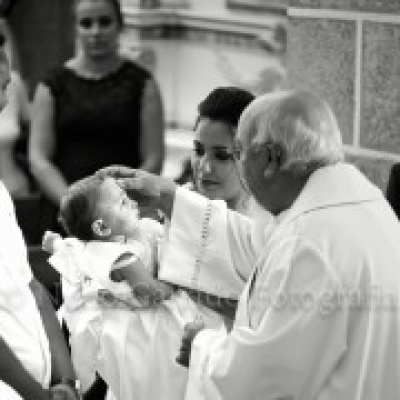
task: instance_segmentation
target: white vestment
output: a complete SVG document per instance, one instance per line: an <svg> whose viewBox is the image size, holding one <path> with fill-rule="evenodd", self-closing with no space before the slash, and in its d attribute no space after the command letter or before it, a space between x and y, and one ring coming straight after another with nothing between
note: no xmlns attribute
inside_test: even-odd
<svg viewBox="0 0 400 400"><path fill-rule="evenodd" d="M4 382L0 380L0 396L1 400L23 400L16 391Z"/></svg>
<svg viewBox="0 0 400 400"><path fill-rule="evenodd" d="M183 189L177 191L172 215L169 246L172 256L178 247L184 260L183 284L203 285L204 277L213 272L219 286L223 286L219 279L234 283L237 270L244 276L253 271L241 296L233 330L228 334L208 329L203 330L195 337L192 348L187 400L242 400L291 399L314 400L400 400L400 312L399 308L400 272L400 224L381 192L351 165L343 163L322 168L313 173L291 208L278 217L274 229L264 225L262 213L253 224L239 215L228 211L223 203L210 201ZM174 267L164 263L162 272L166 277ZM203 228L204 236L197 234ZM164 257L169 260L167 248Z"/></svg>
<svg viewBox="0 0 400 400"><path fill-rule="evenodd" d="M13 203L4 185L0 182L0 316L0 335L30 374L37 381L46 389L49 385L51 370L51 364L49 344L35 299L30 289L29 285L33 277L27 258L27 250L22 233L17 223Z"/></svg>
<svg viewBox="0 0 400 400"><path fill-rule="evenodd" d="M70 340L73 363L84 390L90 386L97 371L108 385L117 400L184 400L187 381L187 369L176 362L184 330L185 324L201 320L209 327L225 330L223 318L213 311L194 302L185 291L178 290L156 307L149 309L141 309L140 304L136 299L136 311L124 306L135 304L131 289L126 282L111 282L110 277L111 266L120 258L121 254L134 254L143 260L142 256L147 251L142 251L140 243L91 242L85 243L72 239L65 239L58 249L49 260L50 264L61 273L62 278L64 302L64 316L71 334ZM98 301L98 290L106 289L123 301L110 304Z"/></svg>

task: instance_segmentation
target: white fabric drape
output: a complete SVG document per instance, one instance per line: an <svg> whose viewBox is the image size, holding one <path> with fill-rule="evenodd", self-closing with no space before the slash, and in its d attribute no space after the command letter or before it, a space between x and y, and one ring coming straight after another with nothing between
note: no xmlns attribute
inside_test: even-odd
<svg viewBox="0 0 400 400"><path fill-rule="evenodd" d="M49 344L35 299L29 287L31 281L33 277L27 258L27 250L22 233L17 223L11 198L0 181L0 244L0 334L11 349L31 375L46 389L49 385L51 370L51 365Z"/></svg>
<svg viewBox="0 0 400 400"><path fill-rule="evenodd" d="M400 351L400 315L399 311L400 269L400 225L380 191L369 182L352 165L340 164L316 170L291 208L277 218L275 227L265 226L262 214L253 223L227 210L219 203L202 201L194 194L181 189L177 191L170 232L170 244L181 251L188 265L194 266L198 247L205 241L209 257L202 258L201 269L215 277L232 276L233 271L252 271L240 300L234 327L230 334L207 329L200 332L193 341L187 400L241 400L246 398L254 400L279 399L359 400L400 399ZM207 208L208 230L206 239L197 235L202 226ZM196 268L186 267L185 278L190 284ZM189 225L183 218L183 214L201 216ZM185 234L177 235L183 229Z"/></svg>
<svg viewBox="0 0 400 400"><path fill-rule="evenodd" d="M119 400L184 400L187 380L187 370L176 362L185 325L190 322L202 320L206 326L225 330L223 319L216 313L196 303L183 291L175 291L170 298L157 307L150 309L138 308L134 311L118 303L110 304L99 302L98 289L107 289L118 298L133 301L129 286L124 282L111 282L109 275L113 262L118 259L120 254L129 252L129 245L99 242L87 244L68 238L48 261L62 274L63 293L64 297L63 313L71 334L70 340L73 364L82 383L83 391L87 389L94 380L96 371L104 378L115 398Z"/></svg>

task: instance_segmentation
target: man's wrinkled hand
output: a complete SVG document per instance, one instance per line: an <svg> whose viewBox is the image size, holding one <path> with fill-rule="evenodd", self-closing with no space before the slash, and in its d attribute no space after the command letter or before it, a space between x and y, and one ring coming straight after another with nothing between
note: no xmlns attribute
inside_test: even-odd
<svg viewBox="0 0 400 400"><path fill-rule="evenodd" d="M204 329L204 323L200 322L192 322L194 323L189 323L185 325L183 338L182 339L180 351L179 355L176 359L177 362L183 366L189 367L191 353L192 343L195 337L200 330Z"/></svg>
<svg viewBox="0 0 400 400"><path fill-rule="evenodd" d="M141 195L150 199L156 200L160 198L163 189L166 183L166 178L161 177L157 175L145 171L139 170L135 170L135 173L129 176L124 176L116 177L118 184L129 193L134 193L136 197L136 195Z"/></svg>
<svg viewBox="0 0 400 400"><path fill-rule="evenodd" d="M131 196L136 200L141 208L146 207L151 207L156 208L162 211L169 217L172 210L177 185L172 180L144 171L136 170L135 176L117 178L117 183Z"/></svg>
<svg viewBox="0 0 400 400"><path fill-rule="evenodd" d="M117 179L120 178L124 178L135 177L138 170L122 165L110 165L112 166L105 167L101 169L96 172L96 175L103 178L106 177L112 177Z"/></svg>
<svg viewBox="0 0 400 400"><path fill-rule="evenodd" d="M104 178L105 177L111 177L115 179L121 188L122 188L137 201L140 207L157 207L160 194L159 185L157 183L157 178L162 179L150 173L138 169L134 169L120 165L113 165L101 169L96 172L96 176Z"/></svg>
<svg viewBox="0 0 400 400"><path fill-rule="evenodd" d="M170 217L174 200L177 185L170 179L138 169L132 169L128 167L116 165L104 168L96 172L97 176L105 177L107 176L114 177L119 185L123 189L138 202L139 207L151 207L159 209L168 217Z"/></svg>

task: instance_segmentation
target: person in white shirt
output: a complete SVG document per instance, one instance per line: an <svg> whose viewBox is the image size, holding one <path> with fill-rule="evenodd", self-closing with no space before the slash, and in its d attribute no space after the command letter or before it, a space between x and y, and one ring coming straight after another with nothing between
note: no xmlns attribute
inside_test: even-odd
<svg viewBox="0 0 400 400"><path fill-rule="evenodd" d="M10 79L10 83L7 89L8 97L8 103L0 115L0 178L13 198L28 195L31 191L29 179L27 175L17 162L15 155L15 149L18 141L21 137L23 133L22 128L29 125L29 104L27 91L24 83L20 75L17 71L11 71Z"/></svg>
<svg viewBox="0 0 400 400"><path fill-rule="evenodd" d="M9 193L0 180L0 296L0 399L22 398L31 400L64 399L77 399L77 392L73 390L70 384L75 377L64 338L49 297L41 285L33 276L27 259L27 250L22 233L17 223L13 204ZM4 51L4 37L0 35L0 109L4 108L7 103L7 88L10 81L10 70L8 60Z"/></svg>
<svg viewBox="0 0 400 400"><path fill-rule="evenodd" d="M171 249L179 247L183 275L188 281L203 284L205 270L223 284L234 280L238 270L249 278L240 299L233 328L229 333L206 329L189 329L181 347L180 362L189 364L189 381L186 398L191 400L204 399L237 400L241 399L395 400L400 398L400 313L399 309L400 287L400 224L381 191L353 166L345 162L341 136L337 122L329 106L309 91L286 91L262 95L251 103L241 116L238 130L239 166L249 189L259 205L258 216L251 221L228 209L221 203L208 200L197 194L178 187L169 180L137 170L114 168L107 172L120 177L120 185L129 190L148 196L171 218L169 237ZM266 227L263 221L265 209L276 216L274 228ZM167 269L173 258L166 257L163 268Z"/></svg>

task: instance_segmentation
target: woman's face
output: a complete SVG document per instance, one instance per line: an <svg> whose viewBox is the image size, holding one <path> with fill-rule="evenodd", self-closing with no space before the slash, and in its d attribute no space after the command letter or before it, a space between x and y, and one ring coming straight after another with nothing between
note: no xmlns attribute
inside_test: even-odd
<svg viewBox="0 0 400 400"><path fill-rule="evenodd" d="M191 161L195 186L200 193L211 199L221 199L227 201L228 205L232 205L236 203L241 196L243 191L233 157L232 150L234 133L232 127L225 123L220 121L216 121L206 118L201 118L196 128Z"/></svg>
<svg viewBox="0 0 400 400"><path fill-rule="evenodd" d="M83 51L89 56L94 59L100 58L101 59L115 53L118 47L118 39L121 28L115 10L108 0L80 0L75 3L76 30L77 37L81 44Z"/></svg>

